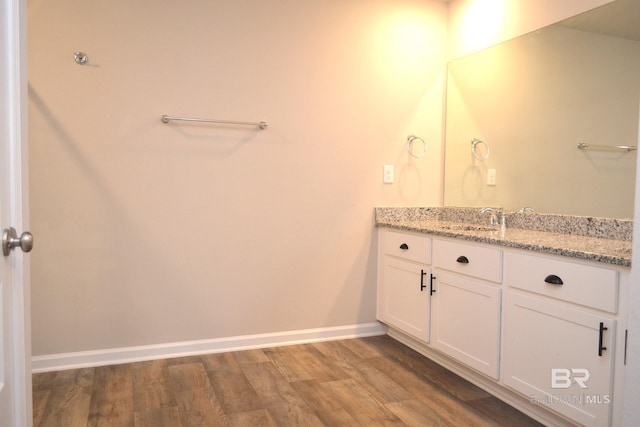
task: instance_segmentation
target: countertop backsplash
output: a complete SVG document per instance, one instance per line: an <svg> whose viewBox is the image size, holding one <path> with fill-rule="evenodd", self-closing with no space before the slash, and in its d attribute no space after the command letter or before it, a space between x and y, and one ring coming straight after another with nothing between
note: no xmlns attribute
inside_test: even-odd
<svg viewBox="0 0 640 427"><path fill-rule="evenodd" d="M633 232L633 220L550 214L512 212L506 211L506 222L507 228L586 236L612 240L631 241ZM375 212L376 222L399 221L418 221L423 220L457 222L473 224L488 224L488 216L480 214L480 208L456 207L376 207Z"/></svg>

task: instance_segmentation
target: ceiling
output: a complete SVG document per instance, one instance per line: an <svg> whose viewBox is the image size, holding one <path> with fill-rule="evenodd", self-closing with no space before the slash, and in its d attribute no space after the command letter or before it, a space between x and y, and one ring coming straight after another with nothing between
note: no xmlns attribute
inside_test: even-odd
<svg viewBox="0 0 640 427"><path fill-rule="evenodd" d="M633 40L640 41L640 0L617 0L613 2L565 20L560 23L560 25L580 30L588 31L611 36Z"/></svg>

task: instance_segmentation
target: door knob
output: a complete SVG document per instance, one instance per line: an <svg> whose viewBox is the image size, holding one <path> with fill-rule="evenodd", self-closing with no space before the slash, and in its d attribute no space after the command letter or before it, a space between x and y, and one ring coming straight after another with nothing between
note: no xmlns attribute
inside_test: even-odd
<svg viewBox="0 0 640 427"><path fill-rule="evenodd" d="M23 232L19 238L16 231L13 227L11 227L3 230L2 235L2 249L4 256L8 256L13 248L17 247L21 248L23 252L30 252L33 247L33 235L29 232Z"/></svg>

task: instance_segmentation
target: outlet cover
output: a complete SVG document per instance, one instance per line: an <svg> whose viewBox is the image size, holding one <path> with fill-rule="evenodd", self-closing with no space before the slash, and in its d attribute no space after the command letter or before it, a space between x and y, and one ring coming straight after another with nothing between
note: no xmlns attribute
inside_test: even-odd
<svg viewBox="0 0 640 427"><path fill-rule="evenodd" d="M384 165L383 182L385 184L393 184L394 182L394 166L392 165Z"/></svg>

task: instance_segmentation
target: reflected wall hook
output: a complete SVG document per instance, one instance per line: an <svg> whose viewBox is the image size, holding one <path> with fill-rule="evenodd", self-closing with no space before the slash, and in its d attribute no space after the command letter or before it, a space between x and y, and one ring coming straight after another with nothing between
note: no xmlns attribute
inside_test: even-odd
<svg viewBox="0 0 640 427"><path fill-rule="evenodd" d="M88 62L88 58L86 54L86 53L79 51L75 52L74 53L74 61L79 65L84 65Z"/></svg>
<svg viewBox="0 0 640 427"><path fill-rule="evenodd" d="M408 135L407 140L407 150L413 157L420 158L424 157L427 151L427 146L424 140L421 138L414 135ZM413 144L416 140L422 144L423 146L422 152L417 154L414 154L413 148Z"/></svg>

